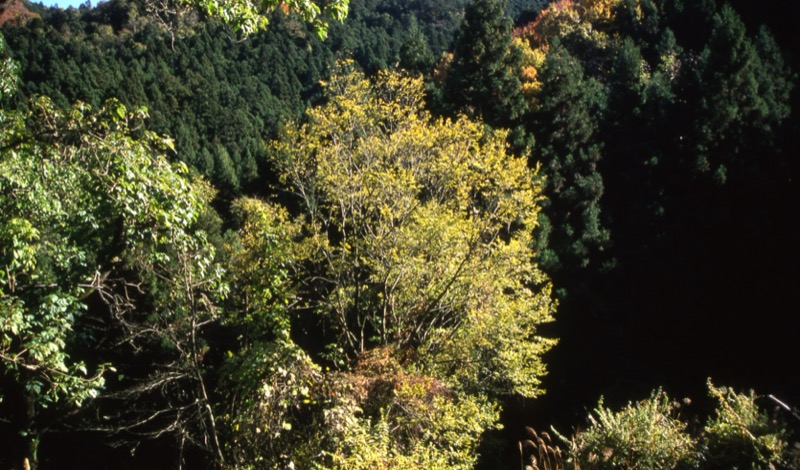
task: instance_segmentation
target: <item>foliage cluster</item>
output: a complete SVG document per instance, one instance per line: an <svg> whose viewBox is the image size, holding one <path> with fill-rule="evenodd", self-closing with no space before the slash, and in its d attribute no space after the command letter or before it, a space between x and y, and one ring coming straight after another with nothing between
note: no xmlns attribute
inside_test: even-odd
<svg viewBox="0 0 800 470"><path fill-rule="evenodd" d="M565 448L563 452L550 439L545 432L541 438L531 429L532 438L520 449L532 468L634 469L747 468L782 468L787 464L788 438L787 428L777 415L768 413L755 402L759 398L753 392L739 393L725 387L717 388L708 380L709 395L717 402L713 414L707 418L704 428L693 430L679 415L681 404L673 401L660 389L652 392L649 398L628 405L617 412L605 407L602 399L588 417L588 428L578 431L569 439L557 434Z"/></svg>
<svg viewBox="0 0 800 470"><path fill-rule="evenodd" d="M368 73L399 67L418 73L429 73L437 56L449 48L466 0L434 1L352 0L346 20L329 22L327 40L321 42L302 18L279 9L260 19L269 20L269 27L249 35L246 41L234 40L231 29L213 20L201 22L188 15L177 30L166 31L161 23L152 20L151 1L113 0L92 8L50 9L31 7L40 17L18 24L13 22L3 25L3 33L21 70L20 96L47 95L61 108L79 100L98 107L105 99L116 98L129 107L147 106L150 116L148 128L174 138L179 159L208 178L228 200L235 195L259 193L273 175L264 164L264 146L287 120L300 117L305 109L322 98L318 82L328 76L338 58L353 58Z"/></svg>
<svg viewBox="0 0 800 470"><path fill-rule="evenodd" d="M223 416L233 464L263 468L289 464L311 468L472 468L484 431L498 427L498 397L505 394L537 395L544 368L539 357L555 341L537 336L536 326L551 319L553 305L547 280L532 262L529 224L535 224L539 189L524 160L506 155L503 133L486 133L479 123L433 119L424 109L422 80L385 72L371 82L345 65L325 86L329 102L308 111L305 121L289 123L271 150L283 184L293 194L302 216L293 222L284 208L246 198L233 205L241 229L227 244L233 290L231 326L240 325L239 346L221 370L229 408ZM308 351L298 346L297 327L308 330L314 322L324 328Z"/></svg>
<svg viewBox="0 0 800 470"><path fill-rule="evenodd" d="M769 32L749 30L732 8L673 0L449 1L352 0L348 24L331 24L323 44L301 20L342 15L345 2L204 2L199 8L247 34L264 27L268 11L270 27L238 43L227 26L170 13L173 3L111 1L93 9L37 9L42 18L3 26L19 65L3 56L0 62L0 408L0 430L19 452L0 456L0 465L17 465L23 457L35 468L39 441L69 429L95 430L108 442L135 447L153 438L172 451L178 467L194 452L221 468L469 468L475 466L486 431L499 429L500 402L509 395L533 398L543 394L544 355L555 342L540 331L555 309L550 276L559 290L563 347L551 356L567 394L625 382L624 373L658 374L675 362L702 368L719 357L743 374L773 366L750 357L796 343L791 326L764 334L770 321L752 322L754 309L771 315L793 289L795 241L782 227L795 192L790 99L795 77ZM565 454L582 467L775 466L785 464L786 434L779 423L756 408L756 397L708 386L720 405L699 434L682 422L663 392L615 413L600 404ZM548 439L533 435L540 465L563 465ZM513 30L507 12L538 11L534 21ZM773 339L763 353L738 347L755 336ZM710 330L739 351L727 355L706 336ZM335 58L354 57L368 79L350 62L337 69ZM624 357L624 367L602 355L605 350ZM405 67L417 78L384 70Z"/></svg>
<svg viewBox="0 0 800 470"><path fill-rule="evenodd" d="M755 402L759 397L751 390L748 394L738 393L727 387L715 387L709 380L708 385L710 395L717 401L716 413L706 423L701 444L703 452L706 456L707 465L717 468L776 468L787 465L788 435L787 429L777 416L773 416L763 411Z"/></svg>
<svg viewBox="0 0 800 470"><path fill-rule="evenodd" d="M139 127L147 111L129 112L119 101L109 101L96 111L81 102L62 112L47 98L27 100L2 114L3 255L2 392L9 405L23 402L25 413L11 423L21 434L26 464L36 468L39 440L76 413L71 425L103 432L124 444L168 435L177 439L180 463L184 449L200 449L218 466L269 468L284 465L325 468L473 467L484 431L498 428L498 398L504 394L538 395L544 367L540 357L555 341L537 335L538 324L550 321L554 307L547 278L534 264L530 240L540 201L539 181L524 159L507 155L504 132L486 131L479 121L434 119L424 108L422 79L383 72L372 83L358 72L341 72L325 84L326 104L308 111L305 120L289 123L271 149L281 183L295 198L296 221L285 207L251 198L239 198L231 205L232 229L225 234L210 204L217 192L200 178L191 179L184 163L169 163L163 152L175 150L171 141ZM14 69L6 62L5 88L13 92Z"/></svg>
<svg viewBox="0 0 800 470"><path fill-rule="evenodd" d="M325 421L328 427L329 439L335 443L335 449L326 453L333 469L396 469L407 468L464 469L473 468L478 458L476 450L485 430L498 427L499 409L481 396L472 396L458 393L441 381L418 372L409 372L393 357L390 348L372 349L362 355L352 372L344 373L335 380L336 387L346 390L327 413Z"/></svg>
<svg viewBox="0 0 800 470"><path fill-rule="evenodd" d="M677 404L671 402L670 398L661 390L656 390L648 399L632 404L628 404L623 410L616 412L604 407L602 399L589 417L589 425L586 431L576 434L573 450L573 458L576 466L586 468L638 468L647 469L689 467L696 456L693 450L695 443L685 430L686 424L680 421L676 415Z"/></svg>
<svg viewBox="0 0 800 470"><path fill-rule="evenodd" d="M540 188L523 159L507 157L502 133L486 134L480 125L466 120L433 120L423 108L421 80L381 74L373 86L357 73L335 76L329 84L330 103L308 111L308 123L285 128L286 136L275 149L277 162L291 191L298 197L307 214L307 258L313 273L300 278L317 280L304 295L308 306L325 317L339 335L338 346L347 354L361 353L376 344L417 351L419 361L460 387L537 395L537 378L544 368L536 358L552 344L535 336L535 325L549 320L553 309L545 276L533 265L529 231L535 225Z"/></svg>
<svg viewBox="0 0 800 470"><path fill-rule="evenodd" d="M2 255L0 350L3 372L3 395L20 401L21 411L11 413L30 447L29 458L35 462L35 445L51 424L41 416L62 414L98 396L108 371L114 369L97 356L74 353L101 350L103 341L112 339L135 350L151 342L160 345L162 366L153 367L147 387L166 388L171 382L188 381L198 394L180 400L202 421L210 417L205 411L209 404L197 357L202 345L196 340L196 329L216 315L213 303L226 294L226 286L214 261L214 249L195 225L207 201L200 185L188 180L186 165L169 162L164 153L173 149L171 140L138 128L147 111L142 108L130 112L119 101L110 100L97 110L80 102L63 111L45 97L29 100L25 109L4 108L0 117L0 192ZM148 302L151 311L144 319L134 306L138 302ZM3 83L13 83L13 75L4 75Z"/></svg>

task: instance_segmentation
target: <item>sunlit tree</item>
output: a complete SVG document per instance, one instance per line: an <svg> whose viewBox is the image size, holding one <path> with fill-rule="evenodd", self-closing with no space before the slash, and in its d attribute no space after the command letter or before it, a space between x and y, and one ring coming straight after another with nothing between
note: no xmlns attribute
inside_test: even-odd
<svg viewBox="0 0 800 470"><path fill-rule="evenodd" d="M288 189L300 199L307 217L305 242L310 270L300 275L305 302L338 331L337 344L349 358L380 345L414 352L416 364L458 387L487 391L520 393L531 397L539 393L538 381L544 371L540 356L553 342L536 335L536 325L549 320L553 308L546 279L533 262L530 237L539 211L540 181L524 159L508 156L503 132L485 132L482 124L462 118L455 121L434 119L424 110L421 81L394 75L383 75L373 86L357 73L336 76L327 85L330 103L307 112L308 123L287 126L284 137L275 147L276 160Z"/></svg>
<svg viewBox="0 0 800 470"><path fill-rule="evenodd" d="M32 468L36 466L38 441L63 414L98 396L110 366L74 357L73 351L91 348L102 334L96 329L97 322L134 325L130 315L144 287L166 282L169 293L154 302L155 315L141 320L150 324L141 330L153 331L163 321L194 325L208 319L208 312L197 289L216 290L217 275L210 263L213 256L203 236L190 230L204 203L188 179L186 166L170 163L164 154L171 150L171 141L138 128L147 111L140 109L130 111L113 99L97 110L79 102L67 110L56 109L47 97L28 100L25 110L4 107L0 116L0 295L0 369L4 377L0 397L12 406L19 432L25 442L24 456ZM170 330L166 325L159 340L169 340L165 332L183 331L184 359L193 381L200 380L194 328ZM5 95L14 92L14 67L4 61L0 81ZM128 341L137 341L136 330L123 328ZM106 305L106 309L89 309L89 305Z"/></svg>

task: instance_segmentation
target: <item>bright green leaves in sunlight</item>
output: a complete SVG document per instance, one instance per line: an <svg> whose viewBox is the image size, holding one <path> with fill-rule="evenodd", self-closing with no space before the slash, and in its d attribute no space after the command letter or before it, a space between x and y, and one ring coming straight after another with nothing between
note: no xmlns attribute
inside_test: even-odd
<svg viewBox="0 0 800 470"><path fill-rule="evenodd" d="M245 349L255 342L277 338L289 341L290 333L290 317L287 306L292 294L288 279L290 267L294 258L293 238L298 237L300 226L290 221L286 210L282 207L251 198L243 198L233 202L232 212L240 227L236 235L227 241L225 256L232 293L228 302L228 309L235 314L228 321L243 328L240 343Z"/></svg>
<svg viewBox="0 0 800 470"><path fill-rule="evenodd" d="M373 85L357 72L335 76L327 85L330 103L308 111L308 123L287 126L284 139L275 145L275 157L287 186L300 198L306 209L304 255L313 268L303 277L302 299L338 331L338 345L350 358L378 345L415 352L418 366L464 390L538 395L538 379L545 372L539 356L554 343L536 335L536 325L550 320L553 308L547 280L532 261L530 234L539 211L540 183L524 160L507 155L504 132L486 132L482 124L465 119L436 121L423 109L423 89L421 80L383 73Z"/></svg>
<svg viewBox="0 0 800 470"><path fill-rule="evenodd" d="M347 15L349 0L335 0L322 2L309 0L263 0L259 1L247 0L174 0L182 5L190 7L198 7L211 17L217 18L231 26L242 35L246 36L263 29L268 25L268 14L279 9L288 14L296 14L304 21L311 23L319 36L324 39L327 35L328 21L343 21Z"/></svg>
<svg viewBox="0 0 800 470"><path fill-rule="evenodd" d="M4 39L0 36L0 100L12 94L16 88L18 77L18 65L11 59L6 56L6 44Z"/></svg>
<svg viewBox="0 0 800 470"><path fill-rule="evenodd" d="M257 468L274 468L286 462L287 454L308 443L308 435L316 431L312 425L302 430L297 421L308 411L303 409L316 401L311 392L323 382L321 370L301 348L291 340L291 311L288 304L293 296L288 276L293 262L294 239L299 233L299 226L291 222L284 208L251 198L243 198L233 203L232 212L239 228L236 233L229 236L224 249L231 289L227 305L227 323L237 335L237 350L228 352L227 360L221 371L221 392L227 397L222 418L226 433L226 454L235 465L253 465ZM295 454L293 460L300 462Z"/></svg>
<svg viewBox="0 0 800 470"><path fill-rule="evenodd" d="M93 336L81 319L87 316L90 295L105 302L111 314L121 318L132 305L126 294L132 272L157 271L172 255L205 242L188 231L204 204L186 178L186 166L170 164L161 152L172 148L171 141L139 128L147 110L129 111L118 101L110 101L98 109L79 103L68 109L57 109L46 97L28 100L25 111L4 108L0 115L0 313L0 369L27 391L31 411L61 403L75 405L98 395L107 365L88 365L71 357L70 351ZM13 68L4 62L1 79L4 93L13 92ZM201 256L190 260L202 271Z"/></svg>

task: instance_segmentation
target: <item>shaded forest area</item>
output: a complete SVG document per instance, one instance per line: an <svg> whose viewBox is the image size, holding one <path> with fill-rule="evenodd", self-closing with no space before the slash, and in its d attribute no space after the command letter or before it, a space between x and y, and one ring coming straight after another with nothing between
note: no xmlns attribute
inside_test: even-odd
<svg viewBox="0 0 800 470"><path fill-rule="evenodd" d="M352 0L345 23L332 23L324 41L295 16L275 11L267 29L243 39L228 27L194 13L159 25L138 1L114 0L90 8L62 10L18 3L27 14L5 15L2 34L20 77L16 94L3 90L3 109L18 110L42 129L4 115L3 151L14 155L15 135L46 136L54 122L78 133L102 121L97 140L51 141L54 149L156 148L186 167L173 173L161 162L143 173L157 188L141 183L154 211L131 214L131 227L149 227L157 244L135 239L125 230L103 232L91 220L68 231L96 230L89 256L122 280L74 279L95 286L99 295L70 294L90 315L76 315L75 330L86 336L67 341L68 356L110 377L74 388L83 409L51 407L40 411L41 468L70 468L94 451L90 466L104 467L138 449L129 466L204 468L213 462L269 468L297 461L349 469L399 442L392 465L469 468L475 464L487 468L518 466L525 425L568 434L587 425L586 414L600 399L613 408L651 396L651 404L667 403L658 386L673 398L692 397L682 416L706 415L726 393L707 384L707 377L738 390L756 389L762 409L774 409L766 393L800 407L800 379L793 363L800 338L796 209L798 137L797 49L792 40L796 8L777 1L589 0L446 1ZM452 189L440 168L393 155L418 155L420 141L431 142L430 155L467 154L455 141L489 156L457 176L466 189ZM0 383L2 441L22 442L15 425L25 396L10 365ZM315 167L319 148L350 141L358 156L387 153L367 176L341 162ZM348 179L385 198L377 208L366 202L337 219ZM45 194L79 194L100 211L129 206L124 194L111 203L77 183ZM118 294L127 279L141 288L119 323L102 293ZM491 308L521 331L499 328L459 312ZM35 240L20 216L6 222L0 240ZM161 407L184 410L173 421L132 425ZM190 272L203 279L178 294L169 282ZM365 312L388 308L404 312L388 326ZM413 294L438 287L448 294L428 305ZM247 366L263 359L292 371L290 379L280 371ZM337 417L343 424L326 435L309 431ZM398 275L397 290L385 288L398 264L416 280ZM261 401L246 396L266 383L275 395ZM79 100L92 106L78 115L58 114ZM465 254L467 261L452 275L445 261ZM388 235L386 252L369 238L383 229ZM191 269L165 260L187 256L199 264ZM430 410L431 422L414 421L410 410ZM53 261L44 277L73 272ZM475 211L472 226L448 212ZM438 452L456 436L466 436L449 454ZM388 218L403 226L399 233L378 224ZM99 174L75 176L75 181L107 181ZM219 417L221 445L207 420ZM0 347L5 358L18 344L8 339ZM10 273L3 283L5 299L15 284ZM25 213L7 197L3 211ZM12 274L29 256L14 254ZM48 105L29 101L40 94L53 99ZM395 169L419 166L413 177ZM494 346L479 342L481 335L497 339ZM790 430L799 425L785 413Z"/></svg>

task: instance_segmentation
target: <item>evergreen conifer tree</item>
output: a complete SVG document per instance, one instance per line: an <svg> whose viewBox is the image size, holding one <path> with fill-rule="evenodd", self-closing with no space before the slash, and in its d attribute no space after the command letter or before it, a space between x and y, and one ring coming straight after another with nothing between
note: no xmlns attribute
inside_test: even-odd
<svg viewBox="0 0 800 470"><path fill-rule="evenodd" d="M549 240L540 240L542 247L542 264L552 272L587 266L593 254L607 246L609 242L609 233L600 220L600 198L603 193L603 178L596 167L601 157L601 143L598 136L599 114L604 108L606 94L601 84L593 79L585 76L580 62L557 44L549 55L542 72L541 104L536 119L538 157L542 163L547 174L546 191L548 198L542 221L545 230L542 235L549 231Z"/></svg>
<svg viewBox="0 0 800 470"><path fill-rule="evenodd" d="M512 128L526 111L526 103L521 91L521 85L519 81L521 54L511 48L511 21L505 14L504 2L500 0L475 0L466 7L464 19L456 34L452 65L444 85L444 100L451 107L451 111L463 111L470 116L482 118L487 124L496 127Z"/></svg>

